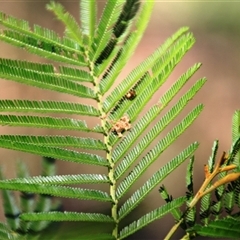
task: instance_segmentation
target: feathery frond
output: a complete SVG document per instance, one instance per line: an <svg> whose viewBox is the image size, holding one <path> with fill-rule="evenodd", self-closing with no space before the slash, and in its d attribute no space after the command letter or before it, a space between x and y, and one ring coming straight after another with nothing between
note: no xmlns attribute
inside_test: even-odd
<svg viewBox="0 0 240 240"><path fill-rule="evenodd" d="M186 231L190 225L195 233L195 209L189 209L185 215L180 208L186 201L188 207L193 197L193 155L198 146L197 141L191 144L163 166L158 166L156 171L132 193L131 189L133 185L137 185L141 176L150 168L171 145L194 121L203 109L203 104L198 104L180 120L178 118L188 103L197 93L206 82L205 78L200 79L187 88L184 94L180 91L200 67L200 63L194 65L178 78L146 112L141 118L140 116L148 103L166 81L177 65L196 41L187 27L183 27L166 40L162 45L127 75L127 77L117 83L117 79L136 49L143 35L149 21L153 7L153 1L127 0L108 1L98 22L96 1L81 0L79 22L59 3L52 1L46 6L64 25L66 34L62 37L52 30L35 25L31 28L27 21L0 13L0 24L4 27L0 32L0 40L39 56L51 60L51 64L39 63L10 59L0 58L0 78L51 91L70 95L78 98L77 102L53 100L0 99L0 125L12 127L43 128L54 131L45 135L27 134L0 134L0 147L34 154L42 157L42 171L39 176L31 177L25 165L18 163L18 173L16 178L4 180L1 176L0 187L4 196L6 217L12 221L7 225L0 225L0 238L9 234L9 239L16 239L10 231L16 232L17 237L49 238L50 233L42 234L44 229L52 222L73 221L111 224L112 234L107 231L82 233L77 228L78 239L123 239L170 212L178 222L185 216L185 221L182 225ZM141 217L127 226L122 220L129 214L171 173L190 157L187 176L187 187L190 194L173 200L165 188L160 190L167 203ZM96 212L74 212L62 211L60 198L71 198L77 201L90 200L111 203L110 215ZM240 191L239 184L228 185L228 192L219 187L216 191L220 197L216 205L207 206L203 201L204 208L210 206L210 211L216 209L220 211L224 208L231 212L240 199L236 193ZM58 175L55 168L58 160L81 164L89 164L95 167L83 173ZM237 129L238 118L235 114L233 133L235 141L230 152L228 163L231 164L236 157L240 146ZM15 204L15 199L11 197L11 191L21 191L20 204ZM216 147L208 164L213 168L217 148ZM101 191L91 185L109 186L109 190ZM176 125L165 134L161 135L174 120ZM80 184L88 184L88 188L79 187ZM130 167L132 172L123 179ZM130 195L125 201L123 195ZM99 171L104 168L105 174ZM31 232L42 232L37 235ZM66 134L64 130L72 130ZM159 115L165 110L164 116ZM145 149L150 150L144 155ZM227 193L227 199L222 200Z"/></svg>

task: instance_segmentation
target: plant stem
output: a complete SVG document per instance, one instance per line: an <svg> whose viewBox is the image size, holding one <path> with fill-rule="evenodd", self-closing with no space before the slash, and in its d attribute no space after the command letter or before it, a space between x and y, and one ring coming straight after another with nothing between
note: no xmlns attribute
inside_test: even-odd
<svg viewBox="0 0 240 240"><path fill-rule="evenodd" d="M166 237L165 236L164 240L169 240L172 236L183 221L184 218L183 218L179 220L179 222L174 225L168 233Z"/></svg>
<svg viewBox="0 0 240 240"><path fill-rule="evenodd" d="M223 178L217 181L209 188L207 188L214 178L221 172L232 170L236 168L236 165L233 164L223 167L222 166L227 159L226 154L227 153L223 152L222 156L218 162L217 163L212 173L209 172L208 167L207 169L205 165L205 179L202 185L192 200L189 204L188 207L182 217L171 229L167 235L164 239L165 240L169 240L183 221L188 211L193 208L202 197L207 194L211 192L218 187L227 183L233 181L237 180L240 176L240 173L231 173L226 176Z"/></svg>
<svg viewBox="0 0 240 240"><path fill-rule="evenodd" d="M116 198L116 180L114 176L115 166L115 164L112 159L112 147L109 141L109 131L107 125L107 118L106 114L103 109L102 96L99 89L99 80L97 76L94 76L94 63L90 62L88 56L88 52L86 52L86 57L88 61L88 64L90 72L94 80L94 91L97 96L97 102L98 102L97 106L100 113L101 125L104 131L104 142L107 149L106 159L108 160L109 164L108 171L108 175L110 182L110 188L109 190L112 201L111 216L113 219L115 223L115 227L112 232L112 234L117 240L118 234L118 224L119 222L117 213L118 201Z"/></svg>

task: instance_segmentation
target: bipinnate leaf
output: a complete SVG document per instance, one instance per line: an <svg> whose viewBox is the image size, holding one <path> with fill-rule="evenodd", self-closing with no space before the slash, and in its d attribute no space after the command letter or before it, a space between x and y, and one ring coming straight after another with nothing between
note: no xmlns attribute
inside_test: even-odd
<svg viewBox="0 0 240 240"><path fill-rule="evenodd" d="M239 137L240 132L239 128L240 124L240 111L238 110L237 112L236 110L233 116L232 123L232 139L235 140Z"/></svg>
<svg viewBox="0 0 240 240"><path fill-rule="evenodd" d="M146 170L147 166L150 166L161 154L173 141L175 141L178 136L188 127L192 124L192 123L202 111L203 107L204 106L200 105L195 108L177 125L162 139L150 150L148 154L145 155L144 160L147 164L148 165L143 168ZM138 151L142 151L142 149L136 148L137 152L130 152L118 166L116 170L116 177L117 179L131 166L133 162L132 163L131 154L134 160L134 156Z"/></svg>
<svg viewBox="0 0 240 240"><path fill-rule="evenodd" d="M159 192L162 198L164 199L166 203L168 203L172 201L173 201L173 199L172 195L169 195L167 191L167 190L163 184L159 189ZM179 221L180 220L182 216L182 211L178 208L176 208L172 210L171 213L175 220L175 221Z"/></svg>
<svg viewBox="0 0 240 240"><path fill-rule="evenodd" d="M61 61L65 62L66 60L70 63L79 65L81 61L84 67L86 64L82 55L83 53L80 45L77 44L76 41L64 37L61 39L57 33L52 30L35 25L34 24L32 32L30 25L27 21L10 16L4 13L0 12L0 23L7 28L14 30L16 34L9 35L11 34L4 35L3 33L0 37L2 40L25 49L26 50L31 52L36 53L43 57ZM70 57L73 52L78 55L78 61L73 61ZM24 38L23 36L28 36L28 38ZM25 42L21 40L26 39Z"/></svg>
<svg viewBox="0 0 240 240"><path fill-rule="evenodd" d="M98 24L97 29L95 36L95 38L92 44L92 51L93 53L91 59L94 63L96 61L104 49L106 45L111 39L116 37L113 34L113 27L118 18L121 13L121 10L124 4L124 1L118 0L114 1L108 1L105 7Z"/></svg>
<svg viewBox="0 0 240 240"><path fill-rule="evenodd" d="M77 98L76 102L62 100L40 100L0 99L0 125L19 128L42 128L52 132L47 135L1 134L0 139L0 147L34 154L42 157L42 171L40 176L30 177L24 165L19 164L17 178L0 181L0 187L4 196L6 218L13 217L16 225L10 224L11 229L0 223L0 237L12 239L11 231L20 231L16 238L47 239L65 238L89 240L98 239L123 239L170 212L178 220L182 218L181 206L192 199L193 191L192 161L188 167L187 180L188 195L173 200L168 194L166 189L161 191L168 203L148 213L126 226L122 221L129 214L171 173L175 170L187 159L192 157L198 146L197 141L191 144L163 166L159 168L125 200L124 197L153 163L160 159L161 154L190 126L203 110L202 103L196 106L180 120L177 119L188 103L206 82L205 78L200 79L187 89L185 93L181 93L184 86L200 67L199 63L192 66L174 82L142 116L142 112L147 105L166 81L175 68L195 42L193 34L188 32L188 27L183 27L169 38L155 51L125 77L117 82L120 74L128 63L143 36L152 12L154 1L126 0L107 1L101 16L97 17L97 0L81 0L79 21L65 9L62 4L52 1L47 6L63 24L65 31L62 37L55 31L35 25L0 12L0 40L49 60L52 63L37 63L24 60L0 59L0 78L47 90ZM61 211L59 200L52 197L104 202L111 206L109 215L96 212L75 212ZM74 174L56 175L56 164L59 160L92 165L89 172ZM226 202L221 200L210 209L219 211L225 208L230 213L236 204L240 202L237 196L239 185L228 185ZM235 142L232 146L228 160L231 164L238 156L240 141L237 136L239 129L239 117L236 112L233 122L233 136ZM56 231L41 231L54 222L81 222L75 233L60 229ZM197 232L204 228L194 228L194 210L186 216L184 224L193 226L193 231ZM20 211L9 191L21 191ZM107 184L109 191L105 192L94 188L97 183L99 187ZM161 135L173 121L178 121L165 135ZM217 197L222 198L224 194L223 187L217 190ZM214 166L216 151L212 155L209 165ZM96 229L83 227L89 222L95 224ZM204 210L210 206L203 201ZM99 232L96 224L104 226ZM132 172L122 180L130 168ZM88 184L86 189L78 184ZM159 114L165 110L163 117ZM104 166L105 172L100 172ZM170 104L169 109L164 109Z"/></svg>
<svg viewBox="0 0 240 240"><path fill-rule="evenodd" d="M81 54L75 53L77 52L73 50L69 51L64 50L60 47L56 47L53 43L48 44L50 43L43 41L39 41L39 39L28 36L25 35L15 31L10 30L6 29L8 30L3 30L0 34L0 40L10 44L17 47L22 48L31 53L54 61L59 62L70 64L77 66L86 66L86 61L85 63L84 58Z"/></svg>

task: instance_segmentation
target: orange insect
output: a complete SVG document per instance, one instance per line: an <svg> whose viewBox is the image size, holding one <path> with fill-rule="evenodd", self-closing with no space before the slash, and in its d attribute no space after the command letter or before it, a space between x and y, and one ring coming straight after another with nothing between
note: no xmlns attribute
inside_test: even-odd
<svg viewBox="0 0 240 240"><path fill-rule="evenodd" d="M124 96L128 99L131 100L133 100L136 96L136 91L132 89Z"/></svg>

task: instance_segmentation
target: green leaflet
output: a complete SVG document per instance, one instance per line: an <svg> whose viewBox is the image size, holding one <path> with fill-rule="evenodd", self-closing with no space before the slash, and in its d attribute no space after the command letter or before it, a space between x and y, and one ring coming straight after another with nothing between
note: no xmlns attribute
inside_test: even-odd
<svg viewBox="0 0 240 240"><path fill-rule="evenodd" d="M11 126L15 126L45 128L59 129L68 130L74 130L90 132L96 132L101 133L103 130L98 127L99 128L94 128L92 129L88 128L85 121L77 120L76 119L64 118L44 117L32 116L24 115L26 116L8 115L0 115L0 121L1 125L6 126L6 125Z"/></svg>
<svg viewBox="0 0 240 240"><path fill-rule="evenodd" d="M61 212L37 213L27 213L21 214L21 219L22 219L26 221L71 221L84 221L103 222L113 222L113 220L110 216L102 214L88 213L67 212L66 212L65 210L65 212Z"/></svg>
<svg viewBox="0 0 240 240"><path fill-rule="evenodd" d="M145 115L137 122L132 130L123 140L118 146L117 150L113 153L114 159L115 157L115 153L117 153L119 159L125 153L125 149L129 148L134 142L143 132L147 127L159 114L169 103L175 96L194 73L200 66L201 65L197 64L191 68L176 81L169 89L160 99L158 103L151 107ZM184 97L183 96L184 102L187 98L190 100L187 96L192 96L197 93L197 92L205 82L205 79L201 79L190 89L188 94ZM111 135L110 139L113 146L117 140L115 136ZM131 119L136 117L136 115L133 111L128 115L132 117L131 118ZM141 104L133 104L136 106L144 106ZM169 116L165 118L168 119L172 114ZM182 108L179 105L180 109ZM156 88L151 89L154 90L154 89ZM123 148L124 145L124 149Z"/></svg>
<svg viewBox="0 0 240 240"><path fill-rule="evenodd" d="M85 82L93 82L93 78L92 77L88 72L80 69L72 68L65 66L59 66L59 73L57 68L50 64L43 64L24 61L19 60L3 59L4 58L0 59L0 65L8 66L9 67L27 70L34 72L43 74L45 76L60 77L65 79L69 79L74 81Z"/></svg>
<svg viewBox="0 0 240 240"><path fill-rule="evenodd" d="M89 189L85 189L69 187L59 186L48 185L47 187L41 184L31 184L15 183L0 181L0 185L1 189L24 191L25 192L30 192L34 193L47 194L53 196L69 198L74 198L86 200L93 200L111 202L111 198L110 197L107 193L100 191Z"/></svg>
<svg viewBox="0 0 240 240"><path fill-rule="evenodd" d="M85 164L90 164L102 166L108 166L109 164L105 159L97 155L85 153L54 147L50 147L42 145L31 144L31 143L26 144L16 141L17 142L8 141L10 140L1 139L0 142L2 148L18 150L25 152L36 154L42 156L49 157L62 160L68 161Z"/></svg>
<svg viewBox="0 0 240 240"><path fill-rule="evenodd" d="M65 35L66 33L67 37L75 41L83 48L83 39L82 32L80 27L75 20L74 17L67 12L62 5L53 1L52 1L46 6L48 10L53 11L57 18L63 22L66 28L65 31Z"/></svg>
<svg viewBox="0 0 240 240"><path fill-rule="evenodd" d="M147 166L150 166L173 141L177 139L177 138L186 128L192 124L192 123L200 113L202 110L202 106L197 106L193 111L189 113L185 119L184 119L177 125L162 139L146 154L142 160L141 160L139 165L141 165L141 163L144 163L140 168L138 172L134 177L131 182L131 184L133 183L134 179L135 179L141 175L147 168ZM130 158L125 158L121 165L119 164L116 170L116 175L117 173L116 179L120 177L122 173L126 171L132 163ZM141 152L141 148L136 148L136 150L134 150L132 155L140 149ZM127 155L131 157L131 154ZM131 174L128 176L131 177Z"/></svg>
<svg viewBox="0 0 240 240"><path fill-rule="evenodd" d="M54 113L75 114L82 115L95 116L99 116L99 113L97 109L92 106L88 105L84 105L76 103L69 102L53 101L40 101L24 100L20 100L14 99L16 100L0 100L0 112L6 111L9 112L25 112L46 113Z"/></svg>
<svg viewBox="0 0 240 240"><path fill-rule="evenodd" d="M69 79L73 81L88 82L93 82L93 78L89 73L85 71L80 69L72 68L64 66L60 66L58 75L66 79Z"/></svg>
<svg viewBox="0 0 240 240"><path fill-rule="evenodd" d="M169 195L164 185L163 185L159 188L159 192L161 196L165 201L167 203L172 201L173 200L171 195ZM178 208L174 209L171 212L172 216L174 217L175 221L179 221L180 220L182 215L182 211Z"/></svg>
<svg viewBox="0 0 240 240"><path fill-rule="evenodd" d="M3 180L1 181L7 183L28 184L47 184L54 185L52 184L58 185L75 184L96 183L109 183L109 181L106 175L94 174L79 174L77 175L65 175L45 176L41 176L31 177L19 178L13 179Z"/></svg>
<svg viewBox="0 0 240 240"><path fill-rule="evenodd" d="M94 36L96 25L96 4L95 0L87 1L89 0L84 0L82 1L81 2L80 9L80 13L81 25L83 34L87 36L88 38L88 44L91 45L92 40Z"/></svg>
<svg viewBox="0 0 240 240"><path fill-rule="evenodd" d="M42 41L39 41L38 38L27 37L21 33L10 30L5 30L0 33L0 40L11 44L20 48L22 48L29 52L40 56L54 61L66 63L75 65L76 66L86 66L83 56L79 54L74 51L67 51L50 43Z"/></svg>
<svg viewBox="0 0 240 240"><path fill-rule="evenodd" d="M41 73L35 71L27 70L23 69L25 68L17 68L4 65L0 65L0 77L9 80L11 80L28 85L41 88L55 91L73 95L75 96L89 98L96 98L95 94L94 94L93 90L87 87L60 77L52 75L53 74L46 74L42 75Z"/></svg>
<svg viewBox="0 0 240 240"><path fill-rule="evenodd" d="M9 191L4 189L4 190L1 191L2 200L3 202L4 212L7 222L8 226L13 230L15 231L20 228L20 223L19 218L20 210L17 205L14 197L12 192ZM2 169L0 169L0 181L4 178L3 176ZM2 227L4 226L0 225L0 232Z"/></svg>
<svg viewBox="0 0 240 240"><path fill-rule="evenodd" d="M28 22L24 20L15 18L4 13L0 12L0 23L4 26L23 34L31 37L38 40L39 46L41 45L42 41L53 45L56 46L65 52L72 51L79 53L77 54L82 54L82 50L80 46L74 41L68 38L60 38L57 33L51 30L35 25L33 26L33 30L32 32Z"/></svg>
<svg viewBox="0 0 240 240"><path fill-rule="evenodd" d="M82 138L71 136L59 136L53 135L55 136L46 136L48 135L41 136L21 135L0 135L0 140L7 140L13 142L18 142L23 144L27 144L29 143L37 145L42 145L54 147L70 147L87 149L102 150L106 150L106 146L104 145L102 141L93 139L91 138Z"/></svg>
<svg viewBox="0 0 240 240"><path fill-rule="evenodd" d="M0 223L0 239L16 240L19 240L20 239L20 235L14 232L11 232L11 230L8 225L4 223Z"/></svg>

